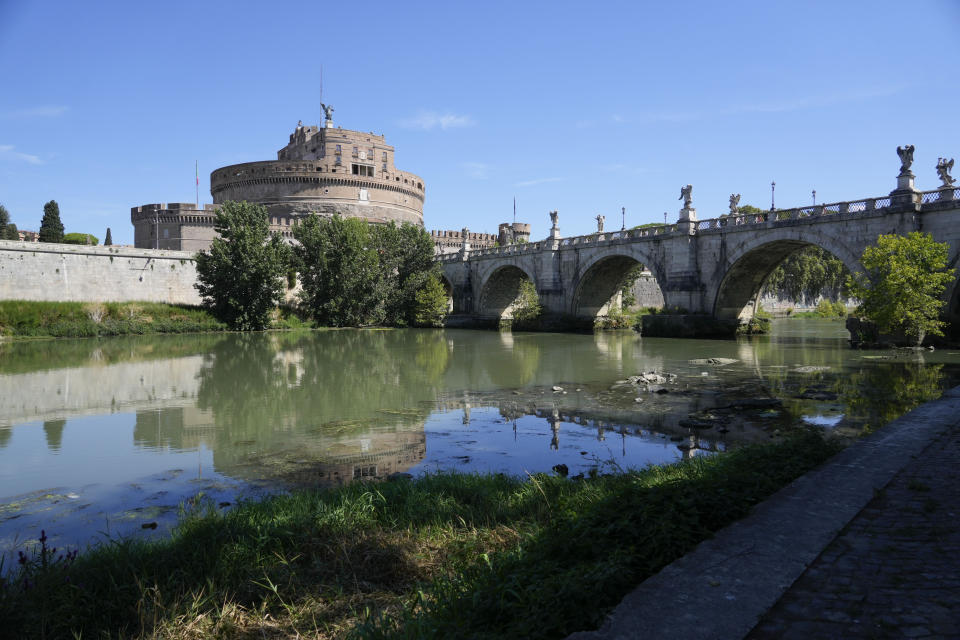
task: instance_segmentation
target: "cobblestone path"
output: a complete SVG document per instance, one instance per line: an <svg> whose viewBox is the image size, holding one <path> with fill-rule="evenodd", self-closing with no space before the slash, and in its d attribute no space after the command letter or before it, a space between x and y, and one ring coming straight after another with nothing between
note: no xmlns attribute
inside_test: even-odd
<svg viewBox="0 0 960 640"><path fill-rule="evenodd" d="M960 638L960 428L941 436L912 461L858 514L773 607L747 637L754 639L778 638L810 640L821 638Z"/></svg>

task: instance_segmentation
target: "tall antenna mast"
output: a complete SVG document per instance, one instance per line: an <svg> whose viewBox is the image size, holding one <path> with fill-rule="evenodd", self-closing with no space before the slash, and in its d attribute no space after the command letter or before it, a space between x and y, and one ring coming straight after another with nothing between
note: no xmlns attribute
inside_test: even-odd
<svg viewBox="0 0 960 640"><path fill-rule="evenodd" d="M321 63L320 70L320 82L319 84L320 102L322 105L323 95L323 67Z"/></svg>

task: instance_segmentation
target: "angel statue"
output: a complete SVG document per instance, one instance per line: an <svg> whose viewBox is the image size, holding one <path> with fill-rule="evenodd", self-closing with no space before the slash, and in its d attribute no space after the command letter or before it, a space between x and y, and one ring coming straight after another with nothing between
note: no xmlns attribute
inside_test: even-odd
<svg viewBox="0 0 960 640"><path fill-rule="evenodd" d="M738 212L738 207L741 196L740 194L731 194L729 200L729 215L736 215Z"/></svg>
<svg viewBox="0 0 960 640"><path fill-rule="evenodd" d="M951 188L956 183L956 179L950 176L949 174L954 165L954 160L952 157L948 162L946 158L938 158L938 162L936 168L939 178L942 182L941 188Z"/></svg>
<svg viewBox="0 0 960 640"><path fill-rule="evenodd" d="M332 114L334 111L334 107L331 105L326 105L323 103L320 104L324 112L326 121L332 121Z"/></svg>
<svg viewBox="0 0 960 640"><path fill-rule="evenodd" d="M603 233L604 229L605 216L598 214L595 219L596 219L598 228L597 233Z"/></svg>
<svg viewBox="0 0 960 640"><path fill-rule="evenodd" d="M692 201L692 185L688 184L681 188L681 194L679 199L684 201L684 208L690 208Z"/></svg>
<svg viewBox="0 0 960 640"><path fill-rule="evenodd" d="M549 212L550 217L552 224L552 228L557 228L558 220L558 211L554 210Z"/></svg>
<svg viewBox="0 0 960 640"><path fill-rule="evenodd" d="M903 147L897 147L897 152L901 162L901 168L900 175L904 175L908 174L913 161L913 156L915 148L914 145L907 145Z"/></svg>

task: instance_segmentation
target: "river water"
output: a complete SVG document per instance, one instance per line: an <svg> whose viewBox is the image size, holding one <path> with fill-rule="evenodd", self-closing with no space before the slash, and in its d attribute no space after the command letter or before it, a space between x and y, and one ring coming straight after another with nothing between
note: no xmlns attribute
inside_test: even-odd
<svg viewBox="0 0 960 640"><path fill-rule="evenodd" d="M816 319L775 320L772 335L723 341L642 338L631 332L606 332L590 335L448 330L343 330L254 334L213 334L0 343L0 552L7 556L34 543L44 528L55 544L82 547L114 536L162 536L176 521L179 509L198 504L227 509L241 499L299 486L332 486L399 473L419 474L448 469L530 474L565 465L571 475L606 472L712 454L751 442L770 441L806 423L848 438L878 427L960 381L960 353L949 351L850 351L842 322ZM647 373L650 382L630 378Z"/></svg>

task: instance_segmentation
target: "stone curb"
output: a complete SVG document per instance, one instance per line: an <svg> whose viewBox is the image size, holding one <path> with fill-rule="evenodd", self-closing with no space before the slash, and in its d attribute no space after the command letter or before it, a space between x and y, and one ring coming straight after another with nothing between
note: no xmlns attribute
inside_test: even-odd
<svg viewBox="0 0 960 640"><path fill-rule="evenodd" d="M946 430L960 423L960 387L954 387L937 400L922 405L839 453L822 467L809 472L755 507L745 519L735 522L640 584L614 609L599 630L573 633L567 640L617 640L633 638L731 639L745 637L836 536L891 479Z"/></svg>

